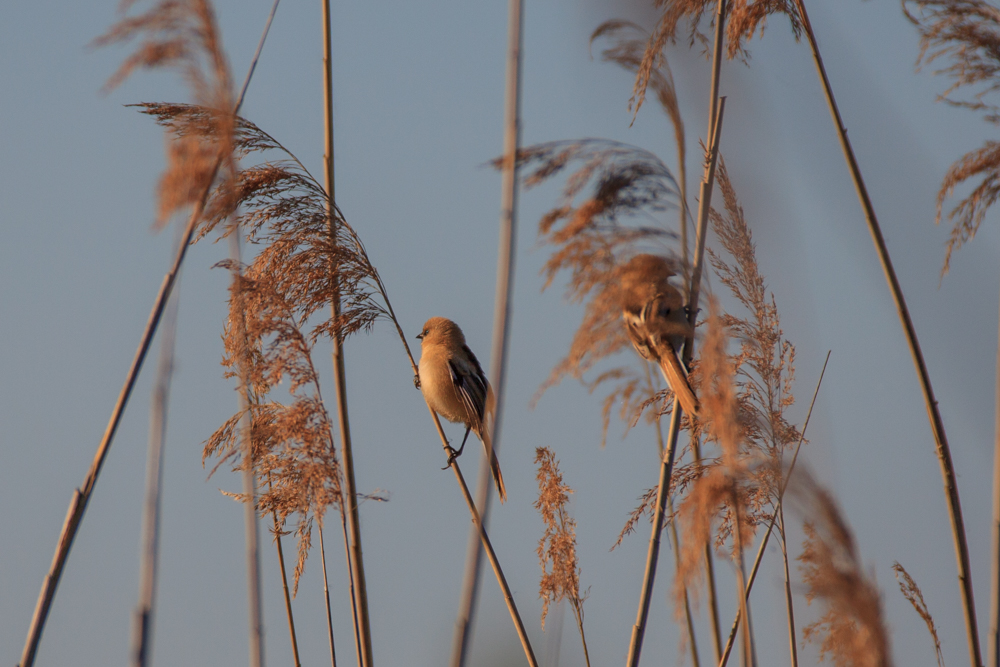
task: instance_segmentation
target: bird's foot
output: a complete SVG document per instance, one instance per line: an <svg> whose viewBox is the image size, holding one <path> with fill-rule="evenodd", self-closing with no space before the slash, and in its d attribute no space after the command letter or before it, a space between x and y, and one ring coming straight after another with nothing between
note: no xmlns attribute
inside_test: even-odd
<svg viewBox="0 0 1000 667"><path fill-rule="evenodd" d="M446 448L446 452L448 455L447 465L441 469L446 470L451 467L455 459L461 454L461 450L457 451L449 445Z"/></svg>
<svg viewBox="0 0 1000 667"><path fill-rule="evenodd" d="M414 386L417 390L421 388L421 383L420 379L419 374L415 374L413 378L413 382Z"/></svg>

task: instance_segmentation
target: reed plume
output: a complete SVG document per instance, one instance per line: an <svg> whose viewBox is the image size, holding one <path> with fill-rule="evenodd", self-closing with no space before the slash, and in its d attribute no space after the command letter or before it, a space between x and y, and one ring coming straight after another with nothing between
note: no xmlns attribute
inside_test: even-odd
<svg viewBox="0 0 1000 667"><path fill-rule="evenodd" d="M903 4L904 14L916 25L920 38L920 49L917 61L918 69L945 60L947 64L933 73L947 75L953 83L937 98L951 105L983 113L986 121L994 125L1000 123L1000 107L987 100L1000 90L1000 10L984 0L905 0ZM988 140L979 148L962 155L946 172L937 196L936 222L940 223L944 213L944 202L955 194L955 189L969 181L978 180L978 184L948 212L947 217L953 224L946 247L942 277L948 272L953 252L975 236L988 211L1000 196L1000 142ZM971 97L962 99L953 96L958 90L971 90Z"/></svg>
<svg viewBox="0 0 1000 667"><path fill-rule="evenodd" d="M212 7L208 0L164 0L139 17L124 16L133 3L128 1L121 5L122 19L93 44L100 46L128 41L144 35L145 41L126 61L108 83L106 89L118 85L137 68L170 67L179 69L192 88L195 99L208 103L219 130L219 152L215 155L214 168L207 175L201 166L202 144L191 140L170 149L170 166L161 181L159 216L160 224L178 206L191 203L193 208L170 269L166 273L135 355L90 468L80 488L74 491L52 563L43 583L21 657L20 667L31 667L63 569L98 478L183 262L189 242L212 183L221 168L224 178L232 179L236 169L229 149L228 128L232 127L231 118L237 111L250 80L249 74L239 98L234 101L229 73ZM264 39L262 35L255 59L259 55ZM192 182L202 187L192 193ZM196 164L187 164L193 153ZM189 177L180 173L189 168Z"/></svg>
<svg viewBox="0 0 1000 667"><path fill-rule="evenodd" d="M718 548L731 539L731 557L735 564L740 591L744 589L743 553L753 534L753 505L757 490L753 470L767 465L749 461L743 445L745 431L735 384L736 368L733 359L727 354L727 334L716 303L712 298L699 367L702 412L699 422L699 432L720 446L721 456L713 465L705 467L691 483L686 495L677 508L676 517L683 530L683 546L674 586L675 614L679 620L685 612L686 595L693 594L696 601L702 581L704 555L713 538ZM744 623L744 655L746 664L752 664L753 647L749 626ZM745 599L740 595L741 614L746 618ZM712 528L717 520L721 523L717 529Z"/></svg>
<svg viewBox="0 0 1000 667"><path fill-rule="evenodd" d="M676 42L678 34L683 24L687 26L687 41L691 47L697 42L707 47L708 39L701 31L701 25L706 15L712 16L712 7L717 0L656 0L656 5L663 13L648 40L637 70L630 106L637 113L645 99L647 88L654 79L654 73L665 61L664 51L667 46ZM724 5L725 39L728 58L746 61L751 57L745 44L758 32L762 37L768 16L781 13L788 17L796 40L801 36L803 25L793 0L731 0Z"/></svg>
<svg viewBox="0 0 1000 667"><path fill-rule="evenodd" d="M821 660L829 659L836 667L890 667L892 663L888 634L884 621L881 597L876 584L864 571L852 532L830 493L819 486L807 472L802 471L794 477L790 487L798 508L806 518L804 526L806 537L799 560L804 583L807 587L806 597L808 604L818 600L823 604L824 612L820 619L802 629L804 641L819 644Z"/></svg>
<svg viewBox="0 0 1000 667"><path fill-rule="evenodd" d="M542 572L539 588L539 595L543 601L541 623L543 630L550 603L568 600L573 609L581 636L586 664L590 664L583 624L584 613L583 604L588 595L580 593L579 570L575 532L576 522L569 516L566 506L572 489L564 483L554 452L541 446L536 450L535 463L538 468L536 477L539 489L539 497L534 506L539 512L545 525L545 530L537 549Z"/></svg>
<svg viewBox="0 0 1000 667"><path fill-rule="evenodd" d="M139 69L172 68L178 70L191 91L193 101L202 111L200 122L187 127L185 132L167 132L167 166L158 185L158 207L155 228L162 227L176 212L203 201L205 191L219 175L230 184L236 177L237 168L234 155L233 136L235 128L235 96L228 62L223 50L213 7L208 0L164 0L138 16L123 18L93 43L97 47L143 39L138 47L125 61L105 85L106 90L114 89ZM123 14L135 4L134 0L127 0L119 7ZM234 209L230 200L225 203L229 212Z"/></svg>
<svg viewBox="0 0 1000 667"><path fill-rule="evenodd" d="M936 626L925 601L921 590L914 580L900 563L894 562L893 569L902 594L906 600L910 602L914 609L924 622L934 643L938 667L945 667L941 645Z"/></svg>
<svg viewBox="0 0 1000 667"><path fill-rule="evenodd" d="M641 216L650 217L676 205L678 189L672 173L654 154L635 147L601 139L543 143L523 149L518 157L527 169L525 184L530 188L576 165L568 177L559 203L542 217L538 228L543 243L554 247L542 270L545 290L563 270L570 274L565 296L572 303L586 302L584 317L575 334L567 355L556 366L533 400L570 375L593 389L611 382L615 387L605 400L603 410L605 427L609 422L613 405L623 399L630 405L630 421L636 419L635 409L649 405L639 367L624 365L600 373L591 381L584 376L603 359L631 346L622 324L622 270L630 258L648 247L670 256L670 243L678 236L660 227L624 223Z"/></svg>

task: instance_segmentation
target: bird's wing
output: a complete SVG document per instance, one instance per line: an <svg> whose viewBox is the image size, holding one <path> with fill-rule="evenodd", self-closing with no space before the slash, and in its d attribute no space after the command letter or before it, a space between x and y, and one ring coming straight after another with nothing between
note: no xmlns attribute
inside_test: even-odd
<svg viewBox="0 0 1000 667"><path fill-rule="evenodd" d="M481 434L483 429L488 389L487 380L477 359L467 346L463 346L463 350L466 354L466 359L450 358L449 363L452 380L465 407L470 418L470 425L477 434Z"/></svg>
<svg viewBox="0 0 1000 667"><path fill-rule="evenodd" d="M625 324L627 335L638 353L646 360L656 361L656 354L654 348L651 347L648 332L646 326L646 307L637 313L629 309L623 309L623 320Z"/></svg>

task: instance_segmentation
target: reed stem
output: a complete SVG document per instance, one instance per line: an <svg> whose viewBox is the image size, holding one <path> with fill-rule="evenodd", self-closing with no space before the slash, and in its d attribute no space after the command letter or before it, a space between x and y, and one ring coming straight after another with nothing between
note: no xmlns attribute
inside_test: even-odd
<svg viewBox="0 0 1000 667"><path fill-rule="evenodd" d="M665 453L661 460L657 496L645 569L636 622L633 626L627 660L627 667L638 667L655 577L664 514L680 428L682 411L679 400L675 397ZM715 123L711 131L699 206L699 221L695 260L692 275L691 299L689 303L690 323L692 331L697 313L697 304L704 251L708 214L720 139L725 98L721 98L715 118ZM684 355L686 364L693 354L693 338L689 338L685 345ZM721 57L721 45L716 48L716 55ZM722 13L725 0L720 0L720 14ZM717 88L717 72L712 76ZM717 31L716 39L721 41L721 32Z"/></svg>
<svg viewBox="0 0 1000 667"><path fill-rule="evenodd" d="M746 583L745 596L749 596L757 575L763 555L783 502L783 497L795 466L797 459L812 413L831 353L828 351L804 422L802 431L780 489L775 514L764 533L748 579ZM738 610L718 667L725 667L732 649L741 621L741 611Z"/></svg>
<svg viewBox="0 0 1000 667"><path fill-rule="evenodd" d="M502 173L502 192L495 303L490 372L496 401L490 441L494 451L499 448L506 381L506 358L508 349L515 261L518 188L518 168L516 156L520 146L520 126L521 56L523 17L523 0L508 0L508 43L505 87L504 158ZM478 597L482 552L478 531L474 527L470 532L458 615L456 621L450 661L450 667L464 667L471 644L474 613ZM476 490L476 505L481 513L483 525L488 525L491 506L492 475L491 470L491 456L489 452L480 461Z"/></svg>
<svg viewBox="0 0 1000 667"><path fill-rule="evenodd" d="M998 326L998 345L996 371L994 467L993 471L992 526L992 558L990 600L990 626L988 638L988 657L990 667L997 667L1000 660L1000 326Z"/></svg>
<svg viewBox="0 0 1000 667"><path fill-rule="evenodd" d="M281 538L281 529L277 517L277 512L272 510L272 515L274 527L275 542L276 546L282 583L283 594L289 626L290 640L293 656L293 663L294 667L301 667L291 602L291 598L287 578Z"/></svg>
<svg viewBox="0 0 1000 667"><path fill-rule="evenodd" d="M788 554L784 519L782 506L779 506L777 512L777 525L779 532L782 553L784 574L784 583L788 621L790 655L791 667L798 667L795 623Z"/></svg>
<svg viewBox="0 0 1000 667"><path fill-rule="evenodd" d="M951 524L971 662L972 667L981 667L982 661L972 585L968 549L958 489L950 449L928 372L912 321L886 246L876 215L839 111L803 0L795 0L841 146L877 252L900 319L922 390L939 461Z"/></svg>
<svg viewBox="0 0 1000 667"><path fill-rule="evenodd" d="M354 608L355 635L360 638L357 649L360 667L372 667L373 659L366 582L363 559L351 436L348 414L346 376L343 349L343 339L339 332L332 337L332 361L335 379L338 421L341 438L344 463L347 527L349 538L350 571L352 576L352 601ZM333 111L332 106L332 48L330 0L321 0L323 28L323 58L324 70L323 83L324 105L324 166L330 236L332 241L336 239L336 212ZM340 317L341 307L339 293L331 300L331 312L335 320ZM339 268L331 265L330 270L336 272Z"/></svg>
<svg viewBox="0 0 1000 667"><path fill-rule="evenodd" d="M331 663L331 667L336 667L336 659L335 646L330 598L328 583L327 568L325 556L325 543L323 530L320 524L319 531L321 554L321 564L323 575L323 585L326 613L328 628L328 636L330 651Z"/></svg>
<svg viewBox="0 0 1000 667"><path fill-rule="evenodd" d="M243 301L240 239L239 229L235 229L229 236L233 281L232 299L236 300L237 310L240 314L237 320L239 348L238 366L240 418L238 428L243 451L242 491L245 498L244 509L247 573L249 636L249 667L264 667L262 606L260 580L259 536L256 510L257 500L253 452L251 401L249 382L249 357Z"/></svg>
<svg viewBox="0 0 1000 667"><path fill-rule="evenodd" d="M157 585L163 452L166 430L170 388L172 376L175 344L178 298L176 294L169 300L165 327L162 340L156 382L151 402L149 445L147 460L146 493L144 502L142 548L140 567L139 597L133 628L133 666L144 667L151 662L154 612Z"/></svg>
<svg viewBox="0 0 1000 667"><path fill-rule="evenodd" d="M80 488L74 489L49 570L44 580L28 632L19 667L33 667L39 642L68 556L108 452L115 435L178 275L206 201L221 164L221 158L216 161L206 185L194 207L182 234L174 259L162 282L135 355L90 468ZM275 0L257 47L233 113L238 113L243 101L272 22L279 0Z"/></svg>
<svg viewBox="0 0 1000 667"><path fill-rule="evenodd" d="M688 642L690 646L693 667L700 667L700 663L693 619L687 586L685 583L683 592L686 627L688 634ZM679 572L681 563L679 537L675 521L671 520L669 524L671 540L675 557L675 568ZM658 414L655 424L659 456L663 456L665 447L659 415ZM645 375L651 396L656 390L653 384L649 363L643 363ZM671 516L675 515L672 498L668 497L667 502L668 511Z"/></svg>
<svg viewBox="0 0 1000 667"><path fill-rule="evenodd" d="M452 460L450 464L471 514L473 523L477 528L486 554L493 569L524 651L530 667L538 667L531 645L504 574L475 504L456 460ZM452 451L441 425L438 415L428 406L431 415L445 451L449 456Z"/></svg>

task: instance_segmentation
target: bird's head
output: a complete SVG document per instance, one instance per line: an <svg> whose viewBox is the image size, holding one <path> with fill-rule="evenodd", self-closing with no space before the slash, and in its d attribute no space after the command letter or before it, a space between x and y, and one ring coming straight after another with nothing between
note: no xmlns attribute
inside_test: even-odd
<svg viewBox="0 0 1000 667"><path fill-rule="evenodd" d="M447 345L460 347L465 344L465 338L459 326L449 319L442 317L433 317L426 322L417 338L422 341L422 346L431 345Z"/></svg>

